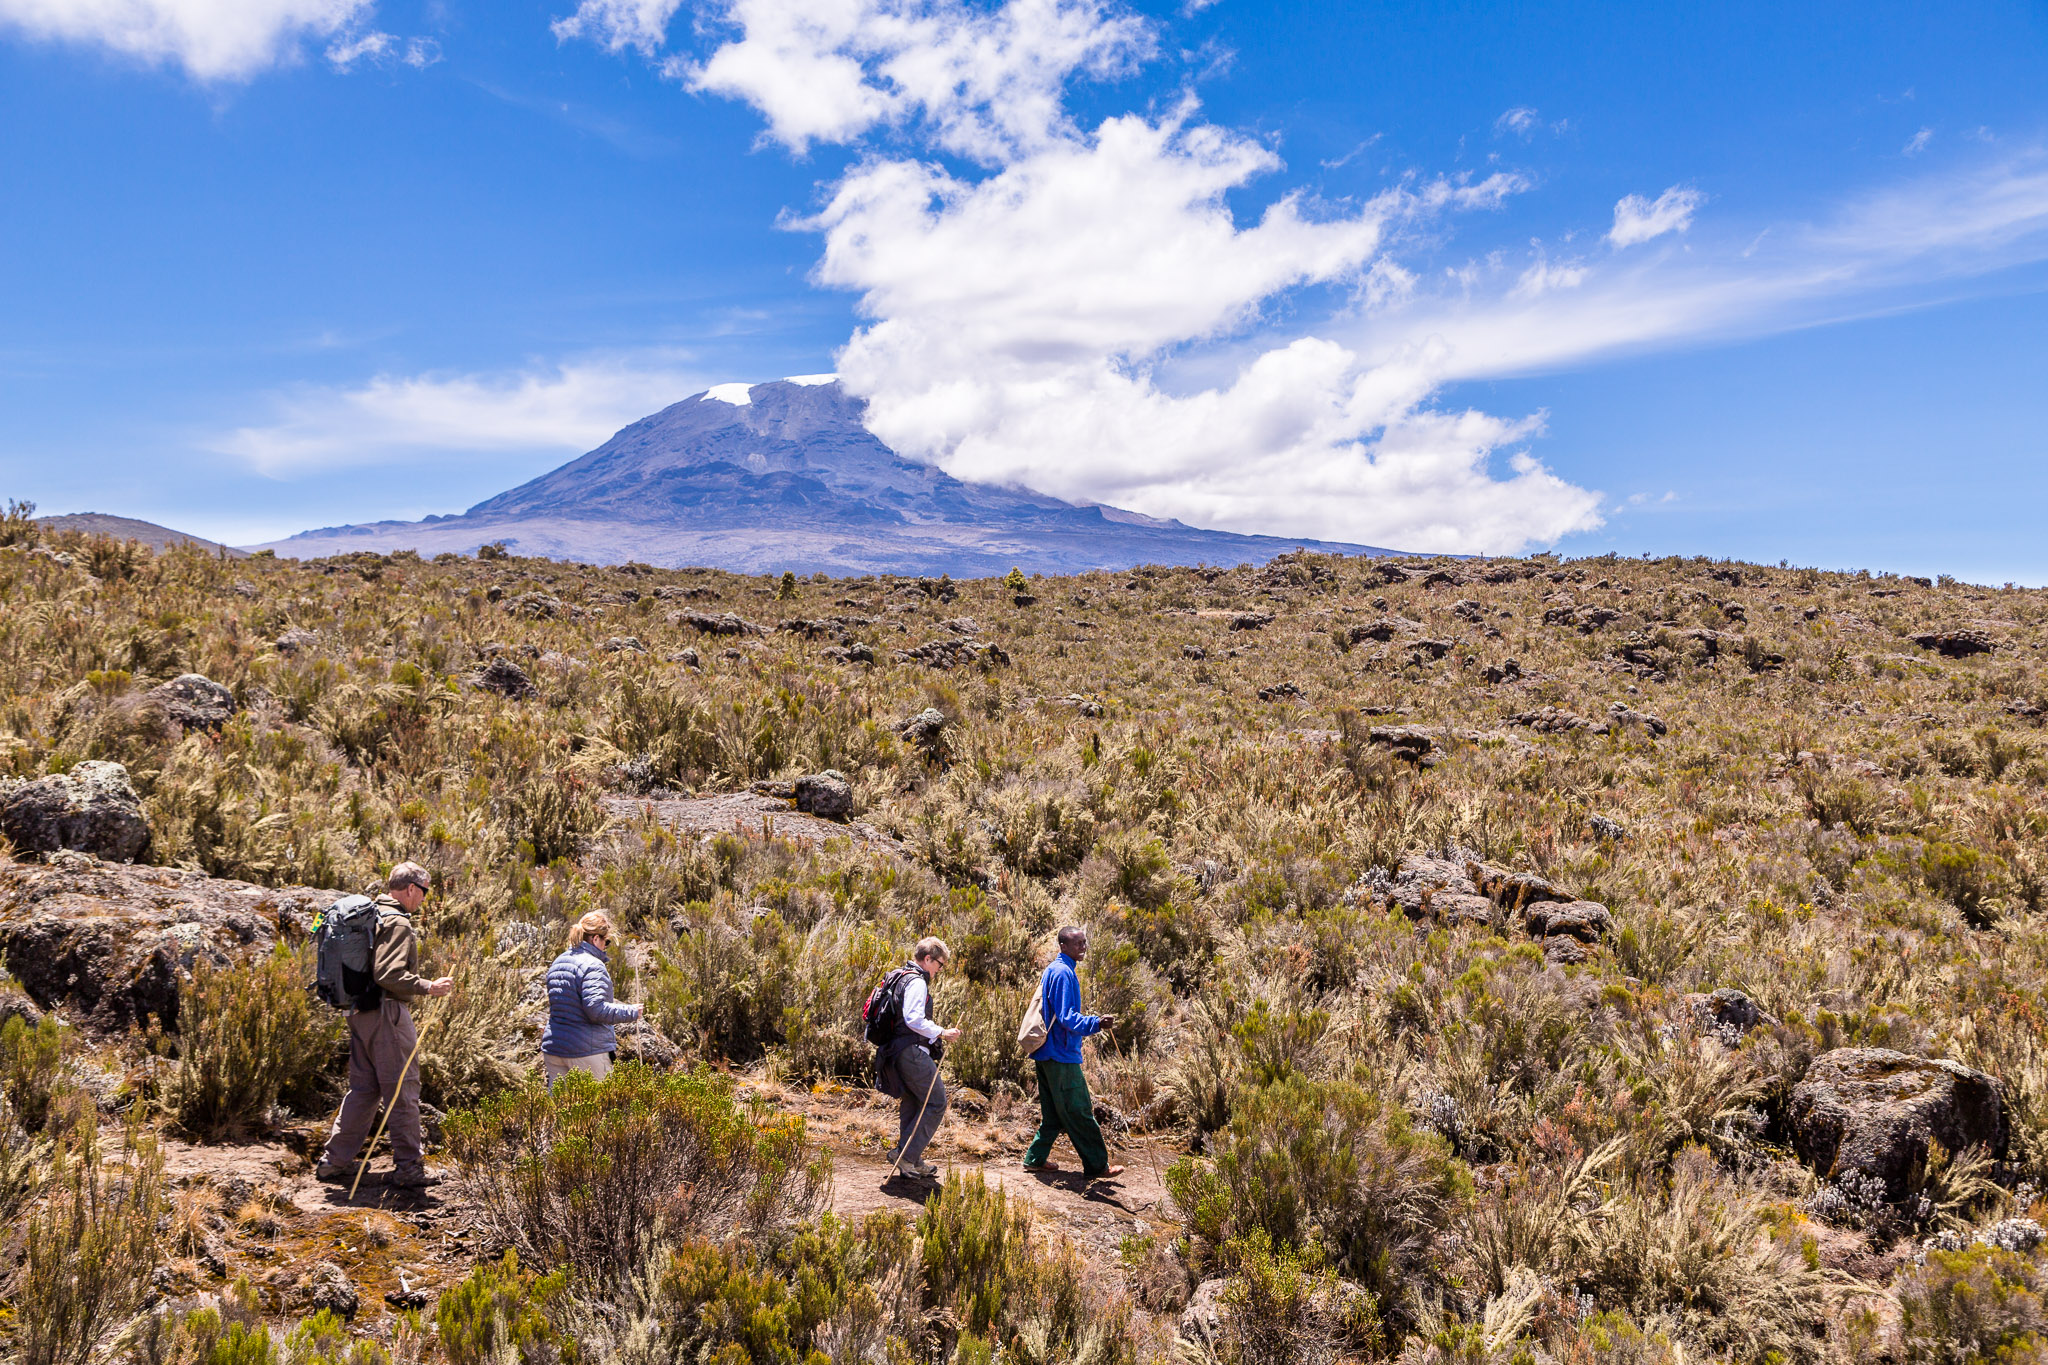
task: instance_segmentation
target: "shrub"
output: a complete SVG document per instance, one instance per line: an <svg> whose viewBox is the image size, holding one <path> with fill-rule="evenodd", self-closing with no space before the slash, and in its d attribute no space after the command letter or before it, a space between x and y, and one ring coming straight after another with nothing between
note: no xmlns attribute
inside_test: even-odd
<svg viewBox="0 0 2048 1365"><path fill-rule="evenodd" d="M181 996L179 1015L179 1066L165 1088L164 1104L185 1130L210 1139L260 1126L285 1092L311 1094L336 1057L343 1024L338 1014L314 1003L304 984L312 973L282 944L264 959L223 969L201 960Z"/></svg>
<svg viewBox="0 0 2048 1365"><path fill-rule="evenodd" d="M62 1083L62 1058L66 1031L53 1019L46 1017L31 1029L19 1015L9 1018L0 1030L0 1092L18 1123L30 1133L43 1131L50 1113L53 1098Z"/></svg>
<svg viewBox="0 0 2048 1365"><path fill-rule="evenodd" d="M595 1287L610 1288L641 1269L658 1233L678 1238L731 1228L767 1229L810 1214L820 1204L829 1174L829 1159L811 1149L800 1117L755 1123L734 1104L732 1080L702 1069L662 1076L637 1063L626 1063L600 1083L574 1073L549 1092L535 1082L451 1118L446 1134L464 1192L475 1202L484 1229L534 1264L568 1267Z"/></svg>
<svg viewBox="0 0 2048 1365"><path fill-rule="evenodd" d="M1317 1082L1295 1075L1241 1095L1226 1129L1215 1138L1213 1163L1185 1157L1168 1170L1167 1184L1191 1235L1213 1250L1257 1231L1277 1249L1301 1249L1319 1243L1334 1265L1365 1283L1383 1302L1397 1298L1406 1281L1422 1273L1437 1255L1439 1238L1471 1193L1470 1178L1439 1136L1414 1130L1403 1110L1347 1082Z"/></svg>
<svg viewBox="0 0 2048 1365"><path fill-rule="evenodd" d="M1338 1283L1330 1273L1320 1247L1276 1249L1262 1229L1229 1244L1225 1256L1236 1268L1223 1296L1227 1308L1222 1355L1227 1365L1315 1365L1336 1359ZM1369 1294L1362 1294L1353 1314L1361 1335L1377 1337L1377 1317Z"/></svg>
<svg viewBox="0 0 2048 1365"><path fill-rule="evenodd" d="M163 1209L163 1157L153 1141L131 1126L119 1165L104 1159L91 1124L83 1124L60 1150L47 1179L48 1198L28 1217L24 1230L25 1255L11 1287L12 1306L19 1326L14 1344L24 1365L87 1365L104 1335L138 1308L156 1264L155 1227Z"/></svg>
<svg viewBox="0 0 2048 1365"><path fill-rule="evenodd" d="M607 819L595 796L578 779L568 774L554 774L529 781L513 800L512 825L530 851L530 860L537 866L547 866L559 859L575 858L603 828Z"/></svg>
<svg viewBox="0 0 2048 1365"><path fill-rule="evenodd" d="M474 941L459 948L446 970L456 981L456 991L416 1007L421 1038L419 1061L423 1096L445 1110L468 1106L513 1087L531 1070L538 1047L522 1026L522 976L507 963L488 957Z"/></svg>
<svg viewBox="0 0 2048 1365"><path fill-rule="evenodd" d="M960 1338L1005 1342L1021 1337L1032 1345L1027 1358L1135 1362L1138 1350L1127 1301L1101 1302L1084 1289L1082 1265L1070 1243L1033 1247L1033 1206L1022 1200L1010 1202L1001 1186L990 1187L979 1173L949 1176L938 1196L927 1202L916 1223L925 1304L963 1334Z"/></svg>
<svg viewBox="0 0 2048 1365"><path fill-rule="evenodd" d="M391 1355L375 1341L352 1339L344 1322L329 1310L321 1310L295 1327L286 1338L282 1353L283 1359L291 1365L391 1365Z"/></svg>
<svg viewBox="0 0 2048 1365"><path fill-rule="evenodd" d="M523 1365L551 1365L559 1356L559 1336L550 1315L564 1307L568 1276L564 1270L542 1277L521 1268L516 1252L508 1250L500 1261L480 1264L462 1281L445 1292L436 1305L433 1325L450 1365L495 1365L509 1357Z"/></svg>
<svg viewBox="0 0 2048 1365"><path fill-rule="evenodd" d="M1959 1251L1929 1251L1924 1265L1904 1275L1896 1291L1900 1307L1900 1335L1907 1360L1919 1365L1961 1365L2038 1359L2048 1346L2048 1271L2038 1257L1977 1244Z"/></svg>
<svg viewBox="0 0 2048 1365"><path fill-rule="evenodd" d="M784 1004L802 944L776 913L756 915L727 905L720 911L700 901L686 907L687 922L671 948L662 951L647 994L648 1014L666 1034L708 1059L751 1060L760 1057L765 1046L778 1040L785 1013Z"/></svg>

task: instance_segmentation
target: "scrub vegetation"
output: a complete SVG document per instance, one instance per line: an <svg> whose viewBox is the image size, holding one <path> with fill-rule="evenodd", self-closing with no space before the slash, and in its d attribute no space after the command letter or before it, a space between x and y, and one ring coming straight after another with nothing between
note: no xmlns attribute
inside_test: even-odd
<svg viewBox="0 0 2048 1365"><path fill-rule="evenodd" d="M432 868L422 964L463 989L424 1008L426 1099L450 1113L434 1158L475 1229L473 1271L424 1309L296 1314L259 1284L163 1279L211 1236L165 1183L154 1131L225 1142L330 1104L344 1081L339 1022L291 989L311 968L287 949L187 981L181 1019L114 1037L17 1020L0 1032L0 1177L7 1343L32 1362L144 1357L159 1362L1004 1361L1814 1362L2048 1359L2048 1246L1998 1229L2048 1217L2048 653L2048 593L1694 559L1365 560L1290 554L1265 566L977 580L811 578L408 554L238 562L42 535L15 517L0 526L0 772L28 780L99 758L125 765L151 822L151 860L266 885L359 889L403 858ZM735 1075L799 1086L863 1083L862 997L921 934L953 946L935 1013L966 1031L945 1061L950 1085L1019 1098L1031 1075L1011 1038L1059 923L1090 926L1084 1000L1127 1021L1089 1066L1115 1135L1160 1154L1174 1228L1099 1264L994 1184L955 1175L920 1213L823 1213L832 1156L798 1115L746 1100ZM1819 1054L1850 1046L1950 1059L1999 1079L2008 1129L2001 1149L1929 1150L1903 1199L1879 1199L1799 1160L1791 1093ZM584 911L604 907L646 953L618 973L679 1056L540 1091L524 985ZM663 803L831 770L852 785L852 822L826 836L680 828ZM229 687L239 709L215 729L169 720L149 689L191 671ZM1533 932L1537 882L1609 916L1571 934ZM1475 876L1464 914L1413 875L1422 858ZM1172 1342L1190 1301L1215 1306L1213 1340ZM1754 1018L1717 1015L1713 992L1741 992Z"/></svg>

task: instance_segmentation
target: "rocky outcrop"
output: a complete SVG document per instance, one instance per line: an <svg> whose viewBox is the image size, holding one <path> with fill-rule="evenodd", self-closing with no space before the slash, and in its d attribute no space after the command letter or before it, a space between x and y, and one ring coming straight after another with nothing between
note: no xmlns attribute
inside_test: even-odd
<svg viewBox="0 0 2048 1365"><path fill-rule="evenodd" d="M1542 940L1551 959L1575 962L1586 960L1585 946L1599 942L1612 930L1612 916L1603 904L1572 897L1538 874L1504 869L1467 858L1452 858L1417 852L1404 855L1394 874L1377 869L1367 874L1345 899L1353 902L1376 895L1414 920L1429 919L1486 926L1511 924L1518 918L1530 936Z"/></svg>
<svg viewBox="0 0 2048 1365"><path fill-rule="evenodd" d="M1534 746L1525 741L1497 733L1465 728L1410 726L1379 726L1368 730L1367 742L1390 749L1395 756L1424 767L1434 766L1447 756L1453 742L1482 743L1503 743L1518 753L1534 752Z"/></svg>
<svg viewBox="0 0 2048 1365"><path fill-rule="evenodd" d="M701 633L711 635L753 635L762 633L762 628L730 612L715 615L692 613L675 613L670 619L672 623L692 626Z"/></svg>
<svg viewBox="0 0 2048 1365"><path fill-rule="evenodd" d="M537 695L537 689L528 674L508 658L497 657L473 670L465 679L472 688L493 692L511 699L524 699Z"/></svg>
<svg viewBox="0 0 2048 1365"><path fill-rule="evenodd" d="M793 799L800 812L826 819L844 819L851 815L853 804L853 788L844 773L828 769L821 773L799 777L794 782Z"/></svg>
<svg viewBox="0 0 2048 1365"><path fill-rule="evenodd" d="M287 1305L295 1311L308 1314L326 1310L345 1320L353 1319L360 1307L359 1293L346 1272L333 1262L323 1260L315 1263L301 1274L285 1296Z"/></svg>
<svg viewBox="0 0 2048 1365"><path fill-rule="evenodd" d="M102 760L78 763L71 771L31 781L11 780L0 783L0 830L19 852L46 855L66 850L79 851L114 862L132 862L146 855L152 836L138 796L123 765Z"/></svg>
<svg viewBox="0 0 2048 1365"><path fill-rule="evenodd" d="M985 668L1009 663L1009 656L999 645L972 639L939 637L907 650L897 651L894 656L898 662L912 662L942 670L978 664Z"/></svg>
<svg viewBox="0 0 2048 1365"><path fill-rule="evenodd" d="M1977 629L1961 629L1950 631L1930 631L1911 636L1913 643L1921 648L1933 650L1945 657L1958 658L1992 651L1995 645L1988 633Z"/></svg>
<svg viewBox="0 0 2048 1365"><path fill-rule="evenodd" d="M1999 1154L2006 1143L2007 1124L2001 1084L1994 1078L1950 1060L1921 1058L1887 1049L1851 1048L1834 1050L1816 1059L1792 1093L1788 1114L1795 1148L1802 1159L1826 1179L1837 1180L1851 1173L1883 1183L1886 1198L1895 1202L1906 1196L1913 1169L1928 1158L1930 1141L1953 1153L1977 1146Z"/></svg>
<svg viewBox="0 0 2048 1365"><path fill-rule="evenodd" d="M146 699L171 719L188 729L218 729L239 709L232 692L226 687L200 674L187 673L157 687L146 694Z"/></svg>
<svg viewBox="0 0 2048 1365"><path fill-rule="evenodd" d="M1701 1031L1712 1033L1725 1045L1731 1047L1738 1045L1745 1033L1770 1020L1744 991L1724 986L1709 994L1690 994L1685 999Z"/></svg>
<svg viewBox="0 0 2048 1365"><path fill-rule="evenodd" d="M122 865L74 853L59 853L43 864L0 863L0 954L37 1008L61 1011L98 1030L121 1030L152 1017L175 1029L181 986L200 957L219 965L269 951L275 943L301 941L310 931L314 914L344 893L303 887L272 889L171 868Z"/></svg>

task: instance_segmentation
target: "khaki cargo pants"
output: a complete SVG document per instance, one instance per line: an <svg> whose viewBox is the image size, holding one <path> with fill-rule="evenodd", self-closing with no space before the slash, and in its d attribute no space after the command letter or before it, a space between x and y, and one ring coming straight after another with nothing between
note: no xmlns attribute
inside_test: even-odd
<svg viewBox="0 0 2048 1365"><path fill-rule="evenodd" d="M397 1171L409 1173L424 1170L419 1063L406 1067L418 1038L409 1005L387 997L376 1010L354 1011L349 1016L350 1042L349 1087L320 1159L322 1165L345 1166L353 1162L374 1129L379 1107L388 1102L392 1108L387 1128Z"/></svg>

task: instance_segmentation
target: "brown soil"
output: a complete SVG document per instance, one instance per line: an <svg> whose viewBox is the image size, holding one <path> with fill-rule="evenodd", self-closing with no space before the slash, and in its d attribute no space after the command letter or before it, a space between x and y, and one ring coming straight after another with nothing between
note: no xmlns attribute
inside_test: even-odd
<svg viewBox="0 0 2048 1365"><path fill-rule="evenodd" d="M170 1262L173 1294L214 1289L245 1274L271 1312L287 1312L289 1290L316 1261L332 1261L347 1273L360 1295L357 1325L372 1325L392 1311L383 1296L410 1290L433 1296L468 1273L475 1259L467 1217L438 1187L421 1190L386 1189L382 1181L391 1168L388 1152L371 1162L352 1201L347 1185L315 1181L306 1151L317 1150L320 1134L297 1129L276 1140L235 1145L200 1145L164 1138L167 1180L175 1192L194 1191L224 1220L214 1231L214 1244L227 1270L221 1277L201 1253L179 1257Z"/></svg>
<svg viewBox="0 0 2048 1365"><path fill-rule="evenodd" d="M1114 1266L1124 1237L1168 1232L1173 1216L1162 1183L1163 1172L1178 1154L1167 1142L1145 1137L1111 1138L1111 1160L1126 1167L1121 1177L1093 1182L1083 1179L1078 1159L1064 1138L1054 1149L1052 1170L1034 1173L1021 1170L1022 1154L1036 1127L1036 1107L1018 1099L998 1099L977 1115L957 1109L949 1113L924 1158L940 1169L939 1180L951 1174L978 1172L1012 1196L1028 1200L1041 1215L1040 1227L1073 1239L1093 1264ZM936 1182L897 1175L884 1157L897 1131L898 1102L871 1090L831 1084L806 1092L759 1082L753 1089L762 1100L804 1112L809 1131L834 1158L831 1210L843 1217L858 1217L883 1208L912 1212L940 1188Z"/></svg>

